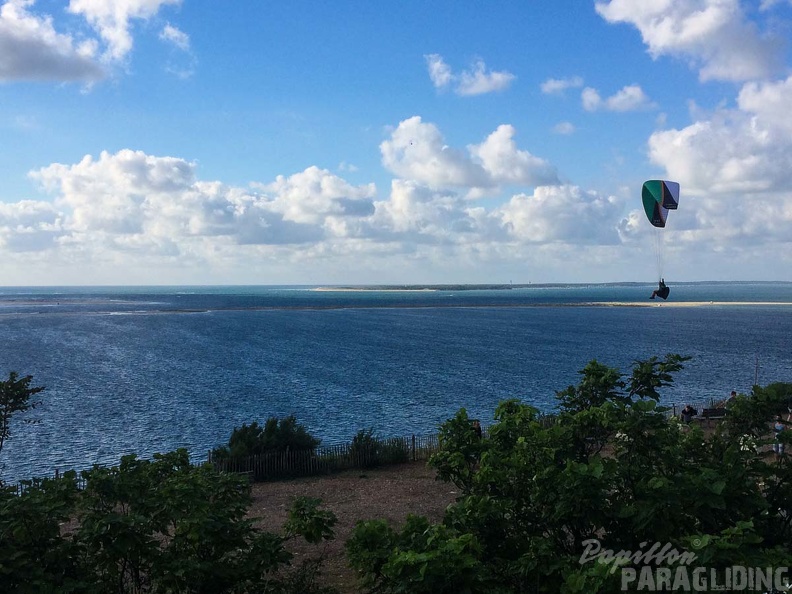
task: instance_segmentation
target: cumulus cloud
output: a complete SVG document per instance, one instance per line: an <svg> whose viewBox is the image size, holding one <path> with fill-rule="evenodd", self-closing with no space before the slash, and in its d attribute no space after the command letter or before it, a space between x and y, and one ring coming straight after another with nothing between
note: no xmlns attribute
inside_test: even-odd
<svg viewBox="0 0 792 594"><path fill-rule="evenodd" d="M788 119L788 106L792 104L792 76L782 81L746 84L739 93L736 109L719 109L682 129L663 130L654 133L649 140L649 150L652 161L666 168L670 176L680 179L697 192L771 192L788 188L788 176L792 166L792 126Z"/></svg>
<svg viewBox="0 0 792 594"><path fill-rule="evenodd" d="M639 2L631 0L609 0L596 3L596 10L607 22L632 24L638 29L653 59L664 55L686 59L693 67L698 68L701 80L743 81L767 77L776 72L781 64L781 43L779 39L760 31L757 25L749 20L743 11L739 0L650 0ZM767 9L771 6L766 3L763 8Z"/></svg>
<svg viewBox="0 0 792 594"><path fill-rule="evenodd" d="M77 41L71 36L59 33L55 30L51 17L33 15L27 9L33 5L33 0L7 0L0 8L0 81L21 80L44 80L93 82L102 78L106 75L95 59L96 44L89 41Z"/></svg>
<svg viewBox="0 0 792 594"><path fill-rule="evenodd" d="M679 231L675 237L675 245L692 246L707 253L724 252L733 257L776 260L787 251L792 233L792 193L787 179L792 166L792 130L785 113L792 104L792 77L780 81L746 83L739 92L736 109L721 107L709 113L695 111L693 123L683 128L656 131L648 141L650 159L665 170L665 175L681 183L682 193L679 210L674 213L673 228ZM629 238L634 225L629 218L620 227L623 237ZM640 221L640 212L634 216Z"/></svg>
<svg viewBox="0 0 792 594"><path fill-rule="evenodd" d="M494 213L508 230L511 236L522 241L536 243L560 242L579 244L618 244L618 235L615 223L624 205L620 199L612 196L602 196L592 192L585 192L576 186L564 186L546 186L537 188L532 195L519 194L515 196L505 205Z"/></svg>
<svg viewBox="0 0 792 594"><path fill-rule="evenodd" d="M395 179L385 196L378 196L374 184L354 185L318 166L243 188L198 179L196 164L176 157L152 156L141 151L125 150L85 157L72 165L55 163L32 172L29 176L54 197L52 201L27 201L0 205L0 253L46 254L53 261L117 268L147 262L170 266L242 266L265 257L297 262L389 257L410 252L424 256L437 248L446 258L460 257L475 263L476 254L497 254L502 247L541 242L579 244L611 243L619 217L608 199L567 186L537 187L532 194L519 194L506 204L482 206L467 199L467 188L434 188L417 179ZM513 182L534 176L546 165L513 145L513 128L503 125L480 144L471 146L467 167L477 158L479 176Z"/></svg>
<svg viewBox="0 0 792 594"><path fill-rule="evenodd" d="M383 165L390 171L400 177L415 180L431 187L490 187L492 183L482 166L471 161L468 155L447 146L438 128L433 124L423 122L419 115L400 122L389 138L380 144Z"/></svg>
<svg viewBox="0 0 792 594"><path fill-rule="evenodd" d="M106 58L114 61L123 59L131 50L133 46L133 40L131 32L131 20L147 20L156 15L163 5L179 5L182 0L70 0L68 11L74 14L81 15L97 32L107 45Z"/></svg>
<svg viewBox="0 0 792 594"><path fill-rule="evenodd" d="M581 92L582 105L586 111L594 111L603 110L619 112L623 112L650 109L654 108L655 106L646 95L639 85L629 85L624 87L613 95L607 98L603 99L595 88L587 87Z"/></svg>
<svg viewBox="0 0 792 594"><path fill-rule="evenodd" d="M437 54L424 55L430 78L436 88L443 89L453 85L455 94L464 96L479 95L504 90L509 87L516 77L507 71L488 71L484 61L480 59L474 61L470 69L455 74L441 56Z"/></svg>
<svg viewBox="0 0 792 594"><path fill-rule="evenodd" d="M465 152L447 146L438 128L433 124L423 122L418 115L401 122L388 139L380 145L383 165L392 172L402 178L414 180L432 188L464 188L476 194L505 185L523 185L530 186L559 183L556 169L545 160L534 156L527 151L518 149L513 139L515 131L511 125L502 125L480 144L470 144Z"/></svg>
<svg viewBox="0 0 792 594"><path fill-rule="evenodd" d="M105 271L104 276L90 279L99 282L114 270L238 270L237 280L250 279L249 270L278 270L293 282L301 282L300 276L288 276L288 270L308 266L319 272L333 266L344 279L343 270L396 270L407 261L421 261L424 270L444 264L475 268L486 262L530 262L549 271L558 264L583 276L593 266L605 266L615 258L630 259L647 236L647 222L639 207L625 213L634 203L634 190L617 198L571 185L543 185L496 200L469 201L469 187L432 186L414 177L399 177L380 195L373 184L356 185L318 166L243 188L199 178L196 164L177 157L153 156L140 151L124 150L87 157L73 164L52 164L32 172L31 177L54 196L52 201L25 201L0 205L0 252L12 262L35 262ZM719 250L740 257L755 256L789 242L792 232L792 197L779 176L777 186L744 192L735 187L695 188L695 179L681 177L683 197L669 229L669 250L686 250L688 260ZM501 126L479 144L470 145L464 163L477 165L479 175L504 183L535 175L536 159L514 147L512 126ZM745 86L741 99L750 116L760 120L776 117L775 101L784 101L786 84ZM703 135L700 126L722 127L739 120L718 120L714 115L688 133ZM684 156L695 156L698 168L716 153L696 152L694 142ZM669 156L692 141L682 134L673 148L653 156ZM706 170L700 182L718 174ZM437 131L430 126L422 132L429 136ZM749 130L731 127L731 133Z"/></svg>
<svg viewBox="0 0 792 594"><path fill-rule="evenodd" d="M182 0L70 0L67 10L71 13L82 17L93 30L70 23L76 30L68 33L58 32L52 15L35 14L36 0L5 0L0 7L0 81L27 80L80 81L90 84L108 76L107 68L125 59L133 47L132 25L135 20L146 21L157 15L163 6L179 4ZM195 62L189 50L189 36L172 25L166 24L159 37L188 56L188 64L180 66L168 65L168 69L180 76L190 76Z"/></svg>
<svg viewBox="0 0 792 594"><path fill-rule="evenodd" d="M353 186L324 170L314 167L288 177L280 176L271 184L255 184L256 191L226 186L222 183L196 180L194 164L178 158L150 156L140 151L124 150L114 154L103 152L98 159L87 156L74 165L54 164L31 173L31 177L56 196L55 205L65 213L62 218L62 235L72 243L112 243L115 249L151 249L182 253L208 239L236 245L278 245L320 241L343 230L343 219L364 217L373 213L373 186Z"/></svg>
<svg viewBox="0 0 792 594"><path fill-rule="evenodd" d="M575 75L574 77L563 79L549 79L545 81L540 85L541 91L545 94L563 94L566 89L583 87L583 78Z"/></svg>
<svg viewBox="0 0 792 594"><path fill-rule="evenodd" d="M40 251L54 247L56 240L62 233L62 215L49 203L26 200L13 204L0 203L0 248L11 252Z"/></svg>
<svg viewBox="0 0 792 594"><path fill-rule="evenodd" d="M549 162L533 155L527 151L519 150L514 141L515 129L510 125L500 125L484 142L478 145L472 145L468 147L470 154L477 159L495 184L500 185L514 185L533 186L559 183L556 170Z"/></svg>

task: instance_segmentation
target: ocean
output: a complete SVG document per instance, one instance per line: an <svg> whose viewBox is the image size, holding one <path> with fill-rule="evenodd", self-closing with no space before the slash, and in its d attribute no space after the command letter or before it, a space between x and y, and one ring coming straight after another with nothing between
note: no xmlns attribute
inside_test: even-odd
<svg viewBox="0 0 792 594"><path fill-rule="evenodd" d="M33 377L33 385L47 388L37 398L42 403L24 417L39 422L25 425L19 415L0 455L0 477L7 482L100 464L115 464L124 453L145 456L185 447L196 461L205 459L209 450L226 442L235 426L291 414L324 444L348 442L358 430L371 428L382 437L431 434L460 408L489 425L499 400L517 398L547 412L554 409L556 392L578 382L580 370L593 359L628 373L634 360L674 353L693 357L662 397L667 404L726 397L731 390L750 392L752 385L792 380L792 283L672 283L669 302L649 302L650 284L540 285L497 287L442 286L420 291L318 290L314 287L0 287L0 375L6 380L9 370Z"/></svg>

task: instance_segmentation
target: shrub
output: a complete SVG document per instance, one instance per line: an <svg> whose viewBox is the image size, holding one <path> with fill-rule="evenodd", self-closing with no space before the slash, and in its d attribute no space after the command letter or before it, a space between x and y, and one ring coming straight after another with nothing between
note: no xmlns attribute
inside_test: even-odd
<svg viewBox="0 0 792 594"><path fill-rule="evenodd" d="M235 428L226 446L222 446L212 451L212 457L218 459L236 459L268 453L279 453L287 451L302 451L315 449L319 445L320 440L310 435L302 425L298 424L294 416L289 416L280 420L275 417L270 417L262 428L256 421L249 425L243 424L240 428Z"/></svg>

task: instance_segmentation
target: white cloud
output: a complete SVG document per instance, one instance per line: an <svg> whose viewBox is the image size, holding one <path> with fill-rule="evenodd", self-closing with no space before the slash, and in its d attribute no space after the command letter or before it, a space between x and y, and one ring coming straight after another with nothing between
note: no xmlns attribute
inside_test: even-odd
<svg viewBox="0 0 792 594"><path fill-rule="evenodd" d="M0 8L0 81L21 80L46 80L94 82L104 77L105 73L95 60L96 46L89 41L79 43L71 36L59 33L55 30L51 16L34 16L27 9L34 4L33 0L7 0Z"/></svg>
<svg viewBox="0 0 792 594"><path fill-rule="evenodd" d="M389 170L400 177L415 180L430 187L487 187L493 184L481 165L473 163L467 155L446 145L440 132L435 125L422 122L420 116L415 116L399 123L398 127L392 132L391 137L380 145L383 165Z"/></svg>
<svg viewBox="0 0 792 594"><path fill-rule="evenodd" d="M616 198L570 185L544 185L497 200L469 201L470 186L433 186L412 176L396 179L381 197L373 185L355 185L317 166L245 188L197 179L197 165L180 158L148 155L140 151L124 150L85 158L74 164L53 164L30 173L55 199L0 204L0 255L25 279L25 268L48 271L50 283L58 270L82 271L82 282L245 282L259 274L276 274L286 282L305 282L307 269L325 279L330 270L340 282L350 282L354 271L380 271L383 283L408 270L454 275L456 271L494 270L493 266L528 266L559 279L556 266L570 279L594 279L618 262L646 260L640 247L648 237L645 215L637 208L625 215L625 208L635 204L635 190ZM656 162L674 172L675 154L695 160L688 173L699 178L681 178L683 197L668 234L669 251L685 251L679 266L709 266L714 271L725 253L733 259L764 261L792 238L792 196L783 184L779 167L776 187L745 192L726 185L720 188L696 187L695 183L708 183L719 170L706 170L706 160L718 158L699 137L721 127L722 133L745 134L750 129L740 118L719 119L714 115L672 138L658 132ZM512 126L501 126L480 144L472 145L457 165L499 184L536 175L534 157L514 147ZM754 111L742 116L760 120L776 117L775 102L785 98L786 84L746 86L741 100ZM394 138L412 124L424 140L439 143L436 129L417 118L394 130ZM734 149L727 145L723 166ZM167 270L167 277L155 276L154 270ZM624 278L620 272L610 272L612 279ZM749 142L745 153L757 148ZM371 277L357 276L360 283Z"/></svg>
<svg viewBox="0 0 792 594"><path fill-rule="evenodd" d="M167 23L160 33L159 38L164 41L168 42L180 49L186 51L190 50L190 39L188 35L169 23Z"/></svg>
<svg viewBox="0 0 792 594"><path fill-rule="evenodd" d="M618 112L622 112L651 109L656 106L646 95L639 85L629 85L624 87L613 95L603 100L596 88L586 87L581 94L582 104L585 110L590 111L605 110Z"/></svg>
<svg viewBox="0 0 792 594"><path fill-rule="evenodd" d="M501 125L481 144L468 146L470 154L479 161L494 183L500 185L512 185L533 186L559 183L556 170L550 163L525 151L518 149L513 139L516 130L510 125Z"/></svg>
<svg viewBox="0 0 792 594"><path fill-rule="evenodd" d="M651 160L664 167L672 177L684 180L687 186L700 193L781 191L788 187L789 172L792 168L792 126L788 118L788 110L792 102L792 77L785 80L769 83L748 83L742 89L738 97L738 109L720 109L680 130L675 129L655 132L648 140Z"/></svg>
<svg viewBox="0 0 792 594"><path fill-rule="evenodd" d="M450 67L446 64L441 56L437 54L424 55L427 65L430 78L434 86L439 89L447 87L453 79L453 76Z"/></svg>
<svg viewBox="0 0 792 594"><path fill-rule="evenodd" d="M560 242L578 244L596 244L605 245L618 243L616 222L624 205L622 201L612 196L605 197L592 192L584 192L578 186L545 186L537 188L532 195L519 194L515 196L505 205L493 213L501 219L511 236L524 242L537 243Z"/></svg>
<svg viewBox="0 0 792 594"><path fill-rule="evenodd" d="M52 164L29 174L54 196L54 202L30 201L0 205L0 253L44 254L56 266L88 266L96 270L141 269L150 266L212 268L261 266L261 258L277 258L284 262L355 261L388 261L393 255L411 252L422 258L439 249L433 257L462 258L472 266L481 254L495 254L509 246L544 241L592 244L599 239L610 244L617 219L601 198L574 188L536 188L533 196L519 195L506 205L483 207L466 200L466 190L433 189L416 179L394 179L389 194L378 199L373 184L356 186L316 166L245 189L196 178L196 165L179 158L148 155L140 151L125 150L86 157L74 164ZM513 146L511 126L502 126L475 148L481 159L480 174L514 182L535 174L535 158Z"/></svg>
<svg viewBox="0 0 792 594"><path fill-rule="evenodd" d="M675 243L711 253L717 251L748 262L777 261L788 250L792 237L792 193L788 180L792 164L792 129L785 114L792 103L792 77L780 81L745 84L739 94L736 109L719 108L711 113L697 113L697 120L684 128L657 131L649 138L649 156L654 163L664 168L668 178L680 182L682 197L674 222L675 227L683 231L676 236Z"/></svg>
<svg viewBox="0 0 792 594"><path fill-rule="evenodd" d="M68 8L69 12L83 16L86 20L98 33L107 45L106 58L112 61L123 60L133 47L133 40L131 32L131 20L147 20L156 15L162 6L180 4L182 0L70 0Z"/></svg>
<svg viewBox="0 0 792 594"><path fill-rule="evenodd" d="M637 27L653 58L666 55L685 58L698 69L701 80L719 80L742 81L767 77L777 70L781 62L781 40L764 34L745 15L738 0L645 0L638 2L631 0L610 0L596 3L596 11L609 23L628 23Z"/></svg>
<svg viewBox="0 0 792 594"><path fill-rule="evenodd" d="M458 74L454 74L451 69L441 56L437 54L424 55L432 84L440 90L455 84L454 90L456 94L464 96L477 95L506 90L516 77L507 71L488 71L484 61L480 59L474 61L470 70L463 71Z"/></svg>
<svg viewBox="0 0 792 594"><path fill-rule="evenodd" d="M308 224L321 225L328 216L366 216L373 212L372 200L375 194L375 189L373 185L354 187L342 179L314 166L288 177L280 176L271 184L257 186L269 195L274 196L270 203L271 209L283 216L283 220Z"/></svg>
<svg viewBox="0 0 792 594"><path fill-rule="evenodd" d="M529 186L558 183L558 177L554 167L546 161L516 147L513 138L515 131L511 125L502 125L481 144L467 146L467 154L446 145L440 132L435 125L423 122L418 115L401 122L388 139L380 145L384 167L402 178L413 180L432 188L463 188L477 194L496 189L503 185L522 185Z"/></svg>
<svg viewBox="0 0 792 594"><path fill-rule="evenodd" d="M564 91L570 88L578 88L583 86L583 79L579 76L574 76L574 77L563 79L549 79L545 81L540 85L541 91L545 94L563 94Z"/></svg>
<svg viewBox="0 0 792 594"><path fill-rule="evenodd" d="M574 125L570 122L564 121L565 122L560 122L553 127L553 131L558 134L565 135L570 135L574 133L576 129Z"/></svg>
<svg viewBox="0 0 792 594"><path fill-rule="evenodd" d="M12 252L37 251L51 249L62 232L61 221L62 216L50 203L31 201L27 200L12 204L0 203L0 248Z"/></svg>
<svg viewBox="0 0 792 594"><path fill-rule="evenodd" d="M457 93L461 95L478 95L503 90L509 87L512 82L516 77L512 74L506 71L487 71L486 66L482 60L477 60L470 71L463 71L459 76L459 83L457 89Z"/></svg>

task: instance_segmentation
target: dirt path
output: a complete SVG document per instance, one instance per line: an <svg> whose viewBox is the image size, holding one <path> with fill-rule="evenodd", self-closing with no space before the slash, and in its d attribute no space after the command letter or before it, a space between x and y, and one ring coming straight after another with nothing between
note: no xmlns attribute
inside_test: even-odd
<svg viewBox="0 0 792 594"><path fill-rule="evenodd" d="M267 530L279 533L287 517L287 511L294 497L304 496L320 498L323 503L322 508L334 512L338 519L335 529L336 539L318 547L326 559L323 566L323 583L337 587L343 593L357 592L357 582L353 571L347 567L344 555L344 545L356 523L361 520L384 519L399 527L408 514L425 516L434 521L440 520L446 507L456 499L457 491L453 485L436 480L434 470L428 468L424 462L416 462L374 470L346 472L334 475L271 483L258 483L253 485L253 502L250 515L261 519L258 525ZM317 547L296 545L293 550L297 556L295 563L306 555L316 555Z"/></svg>

